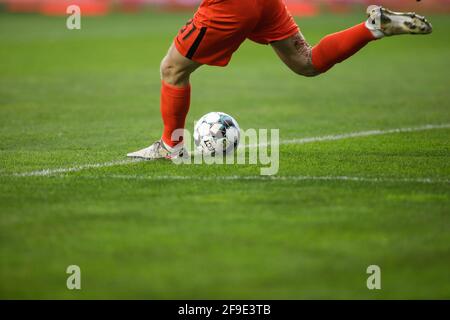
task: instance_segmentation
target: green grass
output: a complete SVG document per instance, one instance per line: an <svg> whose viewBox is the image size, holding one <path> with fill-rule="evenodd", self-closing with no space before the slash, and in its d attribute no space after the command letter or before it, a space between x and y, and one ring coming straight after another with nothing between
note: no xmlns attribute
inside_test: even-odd
<svg viewBox="0 0 450 320"><path fill-rule="evenodd" d="M179 27L190 17L186 14L168 15L159 13L82 19L82 31L66 31L64 18L0 14L0 298L358 298L450 298L450 184L450 128L296 145L281 145L279 176L345 176L386 179L378 181L250 180L214 180L213 176L258 176L260 166L215 165L176 166L167 162L137 163L41 177L19 177L12 174L48 168L58 168L123 159L125 153L149 144L160 136L159 93L159 62ZM371 44L360 53L323 76L311 79L292 75L268 47L246 42L235 55L229 68L201 68L192 78L193 94L188 126L205 113L216 110L233 114L243 128L279 128L282 140L368 130L450 123L449 81L450 21L447 16L430 17L436 30L431 36L390 38ZM299 19L300 28L312 44L322 36L359 22L359 15ZM74 263L82 269L82 291L67 291L65 268ZM373 263L382 268L382 291L368 291L366 268ZM195 176L192 180L151 180L151 176ZM413 182L421 178L431 178L433 183Z"/></svg>

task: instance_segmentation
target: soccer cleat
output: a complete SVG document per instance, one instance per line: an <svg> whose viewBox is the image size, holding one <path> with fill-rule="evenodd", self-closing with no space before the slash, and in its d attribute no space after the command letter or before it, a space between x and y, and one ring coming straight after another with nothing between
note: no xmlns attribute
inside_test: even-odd
<svg viewBox="0 0 450 320"><path fill-rule="evenodd" d="M380 6L372 5L367 8L368 19L366 25L374 34L377 37L407 34L428 34L432 32L432 26L425 17L416 14L412 12L403 13L399 12L394 12Z"/></svg>
<svg viewBox="0 0 450 320"><path fill-rule="evenodd" d="M156 142L148 147L135 152L129 153L128 152L127 157L139 159L150 160L162 159L166 159L185 158L189 156L187 150L183 147L178 147L172 148L165 146L164 142L161 140Z"/></svg>

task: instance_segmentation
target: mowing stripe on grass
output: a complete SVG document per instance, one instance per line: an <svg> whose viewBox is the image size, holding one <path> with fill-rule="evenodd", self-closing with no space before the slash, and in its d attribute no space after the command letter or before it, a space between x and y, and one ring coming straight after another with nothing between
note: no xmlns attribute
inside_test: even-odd
<svg viewBox="0 0 450 320"><path fill-rule="evenodd" d="M429 124L415 127L400 128L381 130L373 130L347 133L343 134L330 135L295 139L284 140L280 141L280 145L299 144L304 144L318 142L342 140L352 138L373 136L400 133L414 132L438 129L443 129L450 128L450 124ZM126 160L120 160L101 163L80 165L64 168L44 169L14 174L12 175L20 177L41 176L50 176L50 175L66 173L82 171L82 170L99 168L126 165L138 162L141 160L131 159ZM252 148L256 147L267 146L267 144L260 144L258 145L248 145L247 147Z"/></svg>
<svg viewBox="0 0 450 320"><path fill-rule="evenodd" d="M86 178L100 179L104 178L107 179L112 178L112 179L162 181L166 180L171 181L185 180L198 181L277 181L343 181L364 182L385 183L389 182L394 183L413 183L436 184L450 184L450 179L430 178L392 178L370 177L344 176L235 176L169 176L154 176L132 175L110 175L100 176L82 176Z"/></svg>

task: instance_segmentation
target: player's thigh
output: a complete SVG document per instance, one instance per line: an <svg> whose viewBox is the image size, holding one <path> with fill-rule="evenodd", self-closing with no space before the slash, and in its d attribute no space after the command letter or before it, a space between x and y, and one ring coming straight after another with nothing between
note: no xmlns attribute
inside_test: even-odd
<svg viewBox="0 0 450 320"><path fill-rule="evenodd" d="M203 0L198 10L193 19L188 22L180 31L174 40L174 43L179 53L191 60L204 64L215 66L226 66L229 62L233 54L240 46L244 42L248 35L254 28L258 22L259 16L257 9L254 4L258 0Z"/></svg>
<svg viewBox="0 0 450 320"><path fill-rule="evenodd" d="M301 33L300 31L294 35L282 40L270 43L274 50L282 61L293 71L299 74L307 76L313 76L317 74L317 73L313 66L312 61L312 54L311 47Z"/></svg>

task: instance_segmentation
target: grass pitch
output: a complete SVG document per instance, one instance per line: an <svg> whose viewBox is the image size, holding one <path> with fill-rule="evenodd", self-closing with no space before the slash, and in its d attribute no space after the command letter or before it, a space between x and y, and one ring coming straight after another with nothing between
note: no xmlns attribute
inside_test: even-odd
<svg viewBox="0 0 450 320"><path fill-rule="evenodd" d="M159 13L82 19L82 31L66 31L64 18L0 14L0 298L276 298L450 298L449 128L281 146L279 176L292 178L274 180L244 179L259 174L259 166L178 166L162 161L112 166L41 176L17 176L13 174L45 169L64 168L123 159L125 153L150 144L159 137L161 126L159 111L159 63L179 27L190 17L186 14L170 15ZM436 31L431 36L390 38L371 44L350 60L315 79L302 78L288 72L269 47L246 42L226 69L204 67L194 74L192 105L187 124L191 128L195 119L212 110L233 114L243 128L279 128L282 140L356 132L450 123L448 82L450 21L447 16L430 17ZM298 20L302 31L312 44L324 35L360 22L362 16L328 16ZM65 269L72 264L82 267L82 291L67 291ZM382 290L369 291L366 287L366 266L378 264L382 271ZM357 181L335 180L337 176L358 177ZM300 177L332 177L328 180L294 179ZM176 181L169 176L195 177ZM235 175L243 179L223 179Z"/></svg>

